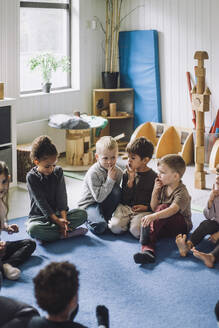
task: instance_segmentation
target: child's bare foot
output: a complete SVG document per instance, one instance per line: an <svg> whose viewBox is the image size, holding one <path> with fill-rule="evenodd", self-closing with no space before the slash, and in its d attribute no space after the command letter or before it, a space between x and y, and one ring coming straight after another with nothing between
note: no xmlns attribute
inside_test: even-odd
<svg viewBox="0 0 219 328"><path fill-rule="evenodd" d="M178 234L176 237L176 243L177 245L181 256L184 257L186 256L189 250L186 240L186 235Z"/></svg>
<svg viewBox="0 0 219 328"><path fill-rule="evenodd" d="M199 259L203 261L205 265L209 268L213 268L215 260L214 255L210 253L204 253L197 250L194 247L190 250L192 250L194 256Z"/></svg>

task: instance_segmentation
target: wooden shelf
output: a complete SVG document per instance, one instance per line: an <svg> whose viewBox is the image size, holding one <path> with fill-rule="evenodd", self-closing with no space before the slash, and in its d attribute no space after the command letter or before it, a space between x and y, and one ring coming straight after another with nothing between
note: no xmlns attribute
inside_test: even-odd
<svg viewBox="0 0 219 328"><path fill-rule="evenodd" d="M109 120L116 119L127 119L135 117L134 116L130 114L126 114L128 115L123 115L113 116L109 116L105 117Z"/></svg>
<svg viewBox="0 0 219 328"><path fill-rule="evenodd" d="M117 107L117 116L103 116L108 120L108 124L101 132L100 136L97 138L95 137L93 141L96 142L99 137L110 135L110 136L114 137L122 133L126 134L123 140L126 144L129 140L134 130L134 90L131 88L120 88L116 89L93 89L93 115L97 116L101 116L101 112L106 111L109 115L109 103L116 103ZM120 120L123 120L122 125Z"/></svg>

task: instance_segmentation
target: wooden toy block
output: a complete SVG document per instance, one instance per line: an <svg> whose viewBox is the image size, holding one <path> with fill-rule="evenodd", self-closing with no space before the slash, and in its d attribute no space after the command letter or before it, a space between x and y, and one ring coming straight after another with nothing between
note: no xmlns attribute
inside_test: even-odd
<svg viewBox="0 0 219 328"><path fill-rule="evenodd" d="M171 153L178 154L178 153L182 156L185 161L187 165L194 161L194 146L192 129L170 126L164 123L146 122L137 127L131 137L131 141L139 137L144 136L152 142L155 147L155 157L158 158Z"/></svg>
<svg viewBox="0 0 219 328"><path fill-rule="evenodd" d="M131 137L131 141L142 136L146 137L149 140L153 143L154 147L158 144L157 143L156 131L152 123L148 122L146 122L137 127L135 131L134 132Z"/></svg>
<svg viewBox="0 0 219 328"><path fill-rule="evenodd" d="M196 146L195 149L195 163L201 164L204 163L205 157L205 150L204 146Z"/></svg>
<svg viewBox="0 0 219 328"><path fill-rule="evenodd" d="M179 153L182 157L187 165L193 162L194 162L194 145L193 134L191 131L186 138L184 143L182 147L181 153Z"/></svg>
<svg viewBox="0 0 219 328"><path fill-rule="evenodd" d="M195 187L201 189L205 188L205 184L204 161L204 133L205 129L204 118L204 112L209 110L209 95L210 97L209 90L205 90L205 75L204 60L209 58L207 52L201 51L195 52L194 58L198 60L198 66L195 66L195 74L197 79L196 88L196 93L193 92L193 107L196 111L196 137L195 160ZM205 100L205 94L207 97Z"/></svg>
<svg viewBox="0 0 219 328"><path fill-rule="evenodd" d="M209 111L209 109L210 95L204 94L192 94L192 109L195 110L205 112Z"/></svg>
<svg viewBox="0 0 219 328"><path fill-rule="evenodd" d="M209 167L212 171L213 170L215 169L217 164L219 164L219 139L217 139L214 144L212 148L212 149L210 156L209 163Z"/></svg>
<svg viewBox="0 0 219 328"><path fill-rule="evenodd" d="M195 172L195 188L200 189L205 189L205 173L204 171L202 172Z"/></svg>
<svg viewBox="0 0 219 328"><path fill-rule="evenodd" d="M82 130L66 130L66 163L75 166L86 166L93 163L93 155L92 151L90 151L91 144L90 139L90 129Z"/></svg>
<svg viewBox="0 0 219 328"><path fill-rule="evenodd" d="M160 158L167 154L176 154L181 151L181 146L180 137L175 128L176 127L171 126L164 132L162 136L159 140L157 146L155 156L156 158Z"/></svg>
<svg viewBox="0 0 219 328"><path fill-rule="evenodd" d="M195 59L202 61L201 60L203 61L205 59L209 59L208 54L206 51L196 51L194 56L194 60Z"/></svg>
<svg viewBox="0 0 219 328"><path fill-rule="evenodd" d="M4 83L0 82L0 98L1 100L4 99Z"/></svg>
<svg viewBox="0 0 219 328"><path fill-rule="evenodd" d="M199 67L195 66L195 76L198 77L205 77L206 71L207 70L203 67Z"/></svg>

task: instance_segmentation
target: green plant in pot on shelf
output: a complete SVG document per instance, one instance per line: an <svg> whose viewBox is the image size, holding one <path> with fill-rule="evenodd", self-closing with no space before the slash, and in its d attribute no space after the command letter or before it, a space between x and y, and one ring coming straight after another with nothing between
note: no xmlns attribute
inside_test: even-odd
<svg viewBox="0 0 219 328"><path fill-rule="evenodd" d="M118 55L118 47L119 33L122 21L134 11L138 8L142 7L142 5L138 6L134 8L121 18L121 12L123 7L125 6L126 0L105 0L106 5L105 22L105 27L97 16L93 17L96 19L105 35L105 70L106 71L102 72L103 88L117 88L118 78L119 74Z"/></svg>
<svg viewBox="0 0 219 328"><path fill-rule="evenodd" d="M29 64L30 70L32 71L36 69L39 69L42 75L42 80L43 80L42 84L42 88L43 92L49 93L51 88L52 82L51 84L52 73L57 71L58 68L61 68L63 72L69 72L71 68L70 63L70 62L66 56L65 56L60 59L51 53L45 53L34 56L30 59Z"/></svg>

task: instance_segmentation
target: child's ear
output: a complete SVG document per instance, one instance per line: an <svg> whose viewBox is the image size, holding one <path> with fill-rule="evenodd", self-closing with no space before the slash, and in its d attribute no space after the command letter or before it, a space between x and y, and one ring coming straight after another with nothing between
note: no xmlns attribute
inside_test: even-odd
<svg viewBox="0 0 219 328"><path fill-rule="evenodd" d="M32 161L34 162L33 163L37 166L39 165L39 161L36 159Z"/></svg>
<svg viewBox="0 0 219 328"><path fill-rule="evenodd" d="M150 158L149 157L145 157L143 160L145 164L146 165L150 160Z"/></svg>
<svg viewBox="0 0 219 328"><path fill-rule="evenodd" d="M97 153L95 153L95 157L97 161L99 157Z"/></svg>

